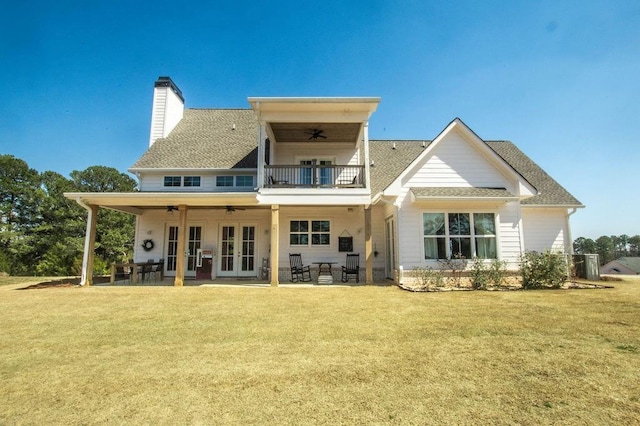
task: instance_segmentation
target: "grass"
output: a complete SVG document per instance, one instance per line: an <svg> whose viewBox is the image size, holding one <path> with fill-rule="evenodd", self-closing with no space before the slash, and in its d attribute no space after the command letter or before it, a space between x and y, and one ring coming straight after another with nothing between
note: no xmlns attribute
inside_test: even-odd
<svg viewBox="0 0 640 426"><path fill-rule="evenodd" d="M615 289L555 291L409 293L394 287L311 288L121 287L63 288L17 291L15 284L0 286L0 383L0 424L178 424L573 424L632 424L640 422L640 281L614 283Z"/></svg>

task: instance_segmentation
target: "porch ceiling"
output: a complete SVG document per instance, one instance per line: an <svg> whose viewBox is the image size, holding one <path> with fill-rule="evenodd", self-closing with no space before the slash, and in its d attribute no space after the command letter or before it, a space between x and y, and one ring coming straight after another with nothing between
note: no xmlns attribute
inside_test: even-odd
<svg viewBox="0 0 640 426"><path fill-rule="evenodd" d="M331 123L313 122L301 123L271 122L269 125L276 143L285 143L306 142L315 144L322 143L346 143L357 144L361 132L362 123Z"/></svg>

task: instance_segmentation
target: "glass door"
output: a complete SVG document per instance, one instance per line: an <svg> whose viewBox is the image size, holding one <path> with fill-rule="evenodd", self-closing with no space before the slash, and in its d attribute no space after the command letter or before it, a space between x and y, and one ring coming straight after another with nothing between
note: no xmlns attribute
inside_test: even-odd
<svg viewBox="0 0 640 426"><path fill-rule="evenodd" d="M196 267L196 258L197 250L201 248L202 240L202 226L189 226L186 244L185 273L185 277L195 277ZM167 230L167 240L165 268L168 275L175 275L177 259L178 226L169 226Z"/></svg>
<svg viewBox="0 0 640 426"><path fill-rule="evenodd" d="M221 277L247 277L256 276L257 272L255 260L256 254L256 226L252 224L223 224L220 228L219 242L220 252L218 258L218 271L217 275Z"/></svg>

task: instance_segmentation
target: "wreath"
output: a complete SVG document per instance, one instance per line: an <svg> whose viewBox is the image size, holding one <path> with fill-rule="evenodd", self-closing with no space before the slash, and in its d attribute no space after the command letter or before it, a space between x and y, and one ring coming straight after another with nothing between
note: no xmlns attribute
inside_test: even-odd
<svg viewBox="0 0 640 426"><path fill-rule="evenodd" d="M148 240L144 240L142 246L145 251L151 251L154 247L154 242L150 239L146 239Z"/></svg>

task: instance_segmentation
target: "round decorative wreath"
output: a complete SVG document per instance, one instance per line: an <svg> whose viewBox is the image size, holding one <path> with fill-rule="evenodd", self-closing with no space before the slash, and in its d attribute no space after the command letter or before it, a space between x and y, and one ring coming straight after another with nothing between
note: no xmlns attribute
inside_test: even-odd
<svg viewBox="0 0 640 426"><path fill-rule="evenodd" d="M150 239L146 239L148 240L144 240L142 246L145 251L151 251L154 247L154 242Z"/></svg>

